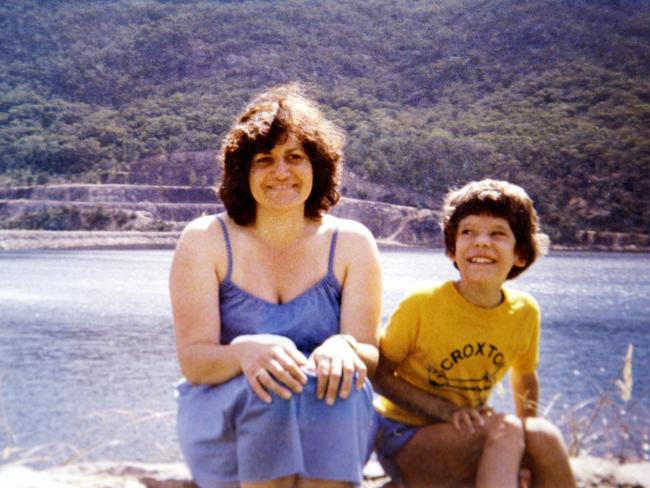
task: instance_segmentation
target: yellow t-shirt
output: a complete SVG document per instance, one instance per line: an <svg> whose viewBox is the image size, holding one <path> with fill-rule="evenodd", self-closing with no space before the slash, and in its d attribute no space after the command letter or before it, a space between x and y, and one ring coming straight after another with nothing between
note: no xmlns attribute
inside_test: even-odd
<svg viewBox="0 0 650 488"><path fill-rule="evenodd" d="M523 373L533 372L537 369L540 315L536 301L525 292L503 289L504 301L498 306L490 309L478 307L465 300L451 281L443 284L416 291L405 298L392 315L382 332L380 352L391 361L399 364L395 375L428 393L444 398L459 406L479 406L485 404L492 389L511 367ZM378 396L374 404L379 413L393 420L412 425L423 425L429 422L425 418L403 409L386 398Z"/></svg>

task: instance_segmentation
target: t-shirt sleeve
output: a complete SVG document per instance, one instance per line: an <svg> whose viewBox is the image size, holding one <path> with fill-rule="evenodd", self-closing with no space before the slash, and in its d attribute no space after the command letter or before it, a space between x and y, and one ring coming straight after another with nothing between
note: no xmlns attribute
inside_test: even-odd
<svg viewBox="0 0 650 488"><path fill-rule="evenodd" d="M533 372L537 369L539 357L540 327L540 310L538 305L535 300L529 297L528 302L528 313L524 324L526 332L525 340L526 344L521 353L513 364L513 368L522 373L529 373Z"/></svg>
<svg viewBox="0 0 650 488"><path fill-rule="evenodd" d="M413 349L416 339L419 319L417 311L416 296L410 295L401 302L391 316L386 326L381 332L380 348L381 354L391 361L397 363L403 362Z"/></svg>

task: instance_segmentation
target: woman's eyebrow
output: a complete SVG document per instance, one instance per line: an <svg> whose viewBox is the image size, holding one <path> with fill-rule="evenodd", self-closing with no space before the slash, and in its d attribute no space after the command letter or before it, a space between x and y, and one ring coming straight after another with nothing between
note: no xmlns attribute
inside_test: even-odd
<svg viewBox="0 0 650 488"><path fill-rule="evenodd" d="M304 148L300 145L295 145L297 146L292 146L287 148L286 151L288 152L297 150L300 151L304 151Z"/></svg>

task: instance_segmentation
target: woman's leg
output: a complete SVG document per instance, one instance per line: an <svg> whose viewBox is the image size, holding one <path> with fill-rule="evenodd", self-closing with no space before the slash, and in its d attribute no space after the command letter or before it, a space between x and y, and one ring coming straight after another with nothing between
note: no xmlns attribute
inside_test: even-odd
<svg viewBox="0 0 650 488"><path fill-rule="evenodd" d="M241 487L244 488L293 488L295 485L297 479L295 475L291 475L273 480L258 482L241 482Z"/></svg>
<svg viewBox="0 0 650 488"><path fill-rule="evenodd" d="M352 487L352 483L339 481L312 479L308 478L299 478L294 475L273 480L258 482L241 482L241 488L348 488Z"/></svg>
<svg viewBox="0 0 650 488"><path fill-rule="evenodd" d="M306 478L299 478L297 484L297 488L348 488L352 487L352 483L344 482L340 481L322 480Z"/></svg>

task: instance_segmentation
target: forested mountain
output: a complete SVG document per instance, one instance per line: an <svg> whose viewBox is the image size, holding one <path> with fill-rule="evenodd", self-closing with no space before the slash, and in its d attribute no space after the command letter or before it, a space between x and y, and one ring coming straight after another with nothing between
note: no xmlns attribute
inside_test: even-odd
<svg viewBox="0 0 650 488"><path fill-rule="evenodd" d="M439 195L450 186L481 177L507 178L524 186L535 199L546 229L555 240L572 243L578 230L605 230L648 234L650 230L650 1L646 0L367 0L129 1L3 0L0 13L0 182L14 184L59 181L115 181L115 175L128 173L143 158L177 152L214 150L239 109L261 88L289 81L300 81L347 131L346 165L360 177L397 188L396 203L422 204L399 196L402 188Z"/></svg>

